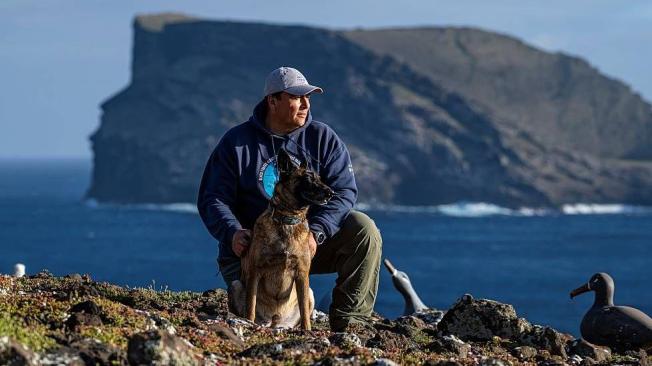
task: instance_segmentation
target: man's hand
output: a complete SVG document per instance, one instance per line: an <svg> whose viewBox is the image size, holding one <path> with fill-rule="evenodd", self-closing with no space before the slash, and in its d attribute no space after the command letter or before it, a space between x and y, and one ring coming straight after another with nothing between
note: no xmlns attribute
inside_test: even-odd
<svg viewBox="0 0 652 366"><path fill-rule="evenodd" d="M234 233L232 240L232 249L236 256L241 257L245 254L249 247L251 240L251 230L244 229L240 229Z"/></svg>
<svg viewBox="0 0 652 366"><path fill-rule="evenodd" d="M311 254L311 258L314 258L317 249L317 245L316 241L312 232L310 232L308 240L309 247Z"/></svg>

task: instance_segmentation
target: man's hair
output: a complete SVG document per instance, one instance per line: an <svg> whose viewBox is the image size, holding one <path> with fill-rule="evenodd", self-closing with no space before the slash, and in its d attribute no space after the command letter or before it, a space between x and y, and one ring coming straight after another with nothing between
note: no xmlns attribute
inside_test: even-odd
<svg viewBox="0 0 652 366"><path fill-rule="evenodd" d="M278 91L280 92L277 92L269 95L272 97L276 99L281 99L282 94L285 92L282 91Z"/></svg>
<svg viewBox="0 0 652 366"><path fill-rule="evenodd" d="M283 91L281 91L269 95L264 98L265 104L264 102L265 111L267 111L268 107L268 97L271 97L275 99L280 100L282 97Z"/></svg>
<svg viewBox="0 0 652 366"><path fill-rule="evenodd" d="M279 91L281 92L277 92L264 97L263 100L266 103L263 103L263 107L262 112L263 110L263 115L266 116L268 111L269 106L268 105L268 97L271 97L276 99L279 100L282 98L283 91Z"/></svg>

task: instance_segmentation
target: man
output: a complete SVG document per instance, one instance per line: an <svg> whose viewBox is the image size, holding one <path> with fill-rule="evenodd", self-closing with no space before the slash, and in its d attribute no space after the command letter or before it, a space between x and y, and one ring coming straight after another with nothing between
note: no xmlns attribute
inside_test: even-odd
<svg viewBox="0 0 652 366"><path fill-rule="evenodd" d="M312 252L311 273L339 273L333 291L329 317L332 330L341 332L351 323L365 323L371 314L376 298L381 251L381 237L373 221L366 215L352 209L357 197L357 191L348 150L333 130L324 123L313 120L310 111L310 98L313 93L322 93L323 89L310 85L298 70L282 66L270 73L265 82L264 98L255 108L249 120L227 131L209 158L201 182L198 198L199 213L209 232L220 242L218 259L219 269L227 285L240 277L240 259L247 251L254 222L267 207L277 181L276 154L283 147L297 163L306 162L335 193L334 197L326 206L312 206L307 217L312 234L309 243Z"/></svg>

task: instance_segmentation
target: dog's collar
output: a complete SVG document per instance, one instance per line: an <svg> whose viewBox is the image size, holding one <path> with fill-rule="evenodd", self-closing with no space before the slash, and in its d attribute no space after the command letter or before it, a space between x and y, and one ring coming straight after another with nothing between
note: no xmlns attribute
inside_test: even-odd
<svg viewBox="0 0 652 366"><path fill-rule="evenodd" d="M275 204L270 205L271 209L271 216L274 221L286 225L296 225L302 222L304 218L300 216L286 215L282 214L280 211L276 210Z"/></svg>

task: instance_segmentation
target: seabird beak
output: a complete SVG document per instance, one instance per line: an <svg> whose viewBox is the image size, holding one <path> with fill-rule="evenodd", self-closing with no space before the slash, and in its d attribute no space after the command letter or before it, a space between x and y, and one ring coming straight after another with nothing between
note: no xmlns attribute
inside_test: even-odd
<svg viewBox="0 0 652 366"><path fill-rule="evenodd" d="M396 274L397 270L388 259L384 259L383 263L391 274L393 276Z"/></svg>
<svg viewBox="0 0 652 366"><path fill-rule="evenodd" d="M572 299L576 296L586 292L591 291L590 285L591 284L587 283L577 288L570 292L570 298Z"/></svg>

